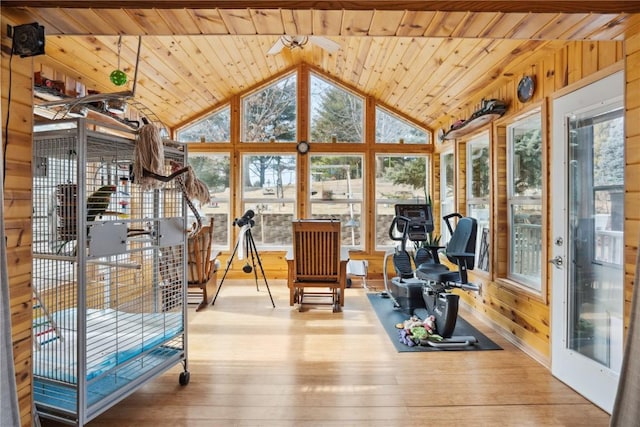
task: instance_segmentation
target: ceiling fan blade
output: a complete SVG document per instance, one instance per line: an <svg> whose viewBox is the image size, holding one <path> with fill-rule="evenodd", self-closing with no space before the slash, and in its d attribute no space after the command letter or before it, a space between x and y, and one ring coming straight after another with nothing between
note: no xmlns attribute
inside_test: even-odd
<svg viewBox="0 0 640 427"><path fill-rule="evenodd" d="M285 45L283 42L282 38L278 38L277 40L269 50L266 55L275 55L281 52Z"/></svg>
<svg viewBox="0 0 640 427"><path fill-rule="evenodd" d="M327 38L319 36L309 36L309 42L316 45L329 52L329 53L333 53L340 49L340 44L337 43Z"/></svg>

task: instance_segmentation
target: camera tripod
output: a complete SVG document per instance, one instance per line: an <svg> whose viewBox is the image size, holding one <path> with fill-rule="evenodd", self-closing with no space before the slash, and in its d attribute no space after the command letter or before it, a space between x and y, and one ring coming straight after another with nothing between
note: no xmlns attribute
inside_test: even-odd
<svg viewBox="0 0 640 427"><path fill-rule="evenodd" d="M251 225L244 225L242 228L239 236L219 285L211 305L214 305L235 256L238 251L239 247L242 243L242 236L244 235L245 252L247 257L247 263L242 269L247 273L253 271L256 285L256 289L259 293L257 268L256 267L256 260L260 270L265 284L268 291L271 302L275 309L275 304L266 278L261 260L253 238L251 232ZM249 257L251 258L252 266L248 262Z"/></svg>

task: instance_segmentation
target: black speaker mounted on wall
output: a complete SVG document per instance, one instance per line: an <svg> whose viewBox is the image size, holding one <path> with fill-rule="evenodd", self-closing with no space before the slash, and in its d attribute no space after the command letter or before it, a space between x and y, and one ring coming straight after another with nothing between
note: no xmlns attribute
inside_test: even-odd
<svg viewBox="0 0 640 427"><path fill-rule="evenodd" d="M13 40L12 49L13 54L21 55L19 57L29 57L44 54L45 52L45 36L44 27L36 23L14 26L12 30L12 36Z"/></svg>

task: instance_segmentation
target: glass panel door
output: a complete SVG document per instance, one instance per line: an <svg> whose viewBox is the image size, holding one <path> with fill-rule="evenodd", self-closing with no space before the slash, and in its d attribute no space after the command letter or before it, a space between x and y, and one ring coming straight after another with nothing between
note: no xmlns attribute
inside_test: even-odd
<svg viewBox="0 0 640 427"><path fill-rule="evenodd" d="M616 391L622 357L623 337L623 297L624 275L623 267L624 117L622 97L623 85L622 73L618 73L555 100L553 107L551 213L552 230L551 269L552 291L552 373L557 377L606 411L611 412Z"/></svg>

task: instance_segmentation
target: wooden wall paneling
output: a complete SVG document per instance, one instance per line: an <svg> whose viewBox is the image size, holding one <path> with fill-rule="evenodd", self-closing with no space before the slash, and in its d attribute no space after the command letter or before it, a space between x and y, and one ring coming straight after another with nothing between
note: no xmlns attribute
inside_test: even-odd
<svg viewBox="0 0 640 427"><path fill-rule="evenodd" d="M549 336L532 327L520 317L517 316L514 318L510 308L501 302L499 298L493 299L493 295L489 287L486 296L483 291L483 300L487 300L489 304L483 304L479 311L491 322L499 328L505 331L515 339L521 346L526 348L529 353L548 366L550 361L550 353ZM543 314L549 311L545 308L541 308ZM521 323L516 323L519 318ZM516 313L520 314L519 309Z"/></svg>
<svg viewBox="0 0 640 427"><path fill-rule="evenodd" d="M26 21L20 22L37 22L45 27L47 35L52 34L96 34L96 29L93 24L93 21L84 21L81 16L75 18L75 13L67 9L55 8L27 8L28 12L32 17ZM102 22L97 26L104 27ZM97 21L102 21L101 16ZM114 33L112 28L109 32Z"/></svg>
<svg viewBox="0 0 640 427"><path fill-rule="evenodd" d="M528 14L517 24L509 35L510 38L519 39L537 39L540 33L546 30L548 26L552 25L551 23L558 18L560 14L556 13L538 13L536 14Z"/></svg>
<svg viewBox="0 0 640 427"><path fill-rule="evenodd" d="M141 31L146 32L148 28L152 28L155 34L164 35L169 35L174 34L174 30L158 12L156 9L146 9L132 8L130 9L126 9L126 13L131 19L140 29Z"/></svg>
<svg viewBox="0 0 640 427"><path fill-rule="evenodd" d="M419 46L424 46L428 42L427 51L420 50L410 57L403 57L403 61L398 70L403 74L395 79L397 86L390 89L388 97L384 91L381 96L393 106L410 105L416 99L423 99L426 95L423 91L420 98L416 95L426 88L439 88L448 75L447 69L454 64L459 64L468 52L464 47L460 52L461 39L436 39L439 41L434 43L429 40L419 40ZM425 78L417 79L414 73L421 72L425 73ZM410 115L425 117L429 114L413 112ZM428 93L431 98L436 93Z"/></svg>
<svg viewBox="0 0 640 427"><path fill-rule="evenodd" d="M156 9L155 11L167 26L169 33L174 35L181 34L201 34L193 16L187 9Z"/></svg>
<svg viewBox="0 0 640 427"><path fill-rule="evenodd" d="M501 124L496 127L495 135L491 145L493 152L494 161L492 165L492 186L494 195L492 209L491 233L492 237L490 244L493 249L490 253L491 270L495 278L500 277L505 277L508 269L508 254L509 246L507 220L508 215L507 202L507 137L506 126Z"/></svg>
<svg viewBox="0 0 640 427"><path fill-rule="evenodd" d="M352 67L351 72L346 75L348 83L355 86L359 79L362 74L368 75L368 70L365 66L367 59L369 55L372 44L372 39L368 38L360 38L360 42L357 50L356 51L356 55L350 58L350 62Z"/></svg>
<svg viewBox="0 0 640 427"><path fill-rule="evenodd" d="M539 91L542 98L547 98L552 95L555 89L555 80L556 66L555 55L548 55L542 60L541 71L540 77L536 83L536 91Z"/></svg>
<svg viewBox="0 0 640 427"><path fill-rule="evenodd" d="M244 78L237 68L235 68L234 63L227 49L226 44L224 45L217 44L215 39L205 37L202 42L207 44L206 49L208 53L208 60L212 66L214 74L219 79L225 81L225 84L228 88L227 96L231 93L236 94L245 90L247 87L244 82Z"/></svg>
<svg viewBox="0 0 640 427"><path fill-rule="evenodd" d="M458 213L462 214L463 216L467 215L467 168L467 153L466 149L467 145L466 141L462 142L456 140L455 147L455 163L454 167L455 183L455 205Z"/></svg>
<svg viewBox="0 0 640 427"><path fill-rule="evenodd" d="M201 111L221 100L222 96L228 97L228 93L212 92L211 88L216 87L216 82L220 77L215 75L208 62L203 51L188 38L179 41L169 36L162 39L166 43L161 43L161 39L155 38L145 39L144 48L140 54L145 56L145 62L155 70L153 74L157 80L156 84L160 85L160 93L174 93L175 95L168 98L172 101L166 103L174 108L180 108L184 105L193 105L194 109ZM197 81L180 79L179 74L185 75L190 73L205 76L206 85L200 85ZM135 64L135 58L129 58L129 64ZM133 79L133 67L130 73ZM138 46L130 46L134 49ZM176 100L174 96L180 96Z"/></svg>
<svg viewBox="0 0 640 427"><path fill-rule="evenodd" d="M431 174L432 179L431 182L431 191L433 203L433 211L432 213L434 218L441 218L443 215L440 200L441 202L441 191L440 187L441 175L441 170L440 153L443 152L439 150L431 155L431 163L432 167ZM435 219L434 224L434 234L442 236L441 221ZM443 142L435 141L436 149L441 148Z"/></svg>
<svg viewBox="0 0 640 427"><path fill-rule="evenodd" d="M568 68L567 72L568 80L567 84L572 84L577 82L583 77L581 65L582 65L582 56L583 52L582 48L581 43L577 42L573 42L568 44L567 49L568 59L567 64Z"/></svg>
<svg viewBox="0 0 640 427"><path fill-rule="evenodd" d="M393 55L394 58L400 57L396 67L389 67L385 68L381 76L381 81L386 83L374 89L372 95L379 99L385 100L390 105L397 106L402 98L400 97L416 79L410 77L414 74L427 69L428 64L437 65L440 61L440 54L436 52L445 44L453 43L445 39L427 40L426 39L408 39L405 44L406 49L398 55ZM407 72L412 69L411 73Z"/></svg>
<svg viewBox="0 0 640 427"><path fill-rule="evenodd" d="M350 10L345 10L343 14L341 30L341 34L347 36L359 36L368 35L371 24L374 14L373 10L362 12L358 12Z"/></svg>
<svg viewBox="0 0 640 427"><path fill-rule="evenodd" d="M625 159L627 166L633 165L640 164L640 135L635 135L631 136L627 136L626 141Z"/></svg>
<svg viewBox="0 0 640 427"><path fill-rule="evenodd" d="M378 58L384 58L388 51L385 47L384 39L375 37L371 39L370 50L365 65L364 70L356 81L356 86L361 87L366 87L370 82L379 81L379 77L382 70L375 64L385 63ZM395 45L395 39L391 39L391 43Z"/></svg>
<svg viewBox="0 0 640 427"><path fill-rule="evenodd" d="M253 24L250 12L248 9L230 9L228 10L221 10L220 14L230 34L238 35L239 34L245 34L249 35L257 33L255 26Z"/></svg>
<svg viewBox="0 0 640 427"><path fill-rule="evenodd" d="M619 61L623 59L624 57L620 55L620 48L623 43L611 42L599 42L598 45L598 60L597 69L602 69L612 65Z"/></svg>
<svg viewBox="0 0 640 427"><path fill-rule="evenodd" d="M582 74L587 75L591 74L598 70L599 62L599 58L598 54L599 50L599 46L597 42L591 41L582 42Z"/></svg>
<svg viewBox="0 0 640 427"><path fill-rule="evenodd" d="M33 59L14 57L9 61L11 42L3 36L1 41L2 49L1 58L2 86L1 96L2 102L2 135L2 150L6 149L5 192L2 207L5 219L5 228L7 235L7 248L10 304L14 358L20 412L23 425L31 425L31 387L32 383L31 360L31 288L30 284L31 266L31 214L32 210L31 191L31 136L33 124L32 104L32 93ZM2 23L5 29L8 22L3 19Z"/></svg>
<svg viewBox="0 0 640 427"><path fill-rule="evenodd" d="M500 42L493 40L478 40L477 44L473 46L460 45L452 48L454 53L448 52L443 54L442 60L456 64L470 72L462 74L452 74L447 72L448 66L438 67L428 80L423 83L421 81L415 82L401 95L400 99L405 100L411 105L415 105L419 108L422 107L422 111L416 110L414 114L419 117L423 116L438 117L436 111L444 106L440 104L420 104L419 99L439 97L443 94L445 90L451 90L457 97L446 101L453 103L458 100L467 98L469 94L478 91L477 78L471 75L471 70L484 73L491 74L492 63L487 52L493 52L499 49Z"/></svg>
<svg viewBox="0 0 640 427"><path fill-rule="evenodd" d="M181 62L187 68L190 73L197 74L203 77L204 85L201 85L196 82L190 86L198 91L202 92L203 100L207 107L211 106L228 99L230 95L228 91L229 86L222 83L222 79L217 70L222 69L222 64L217 54L220 49L209 44L206 37L195 36L181 39L178 45L172 51L172 60Z"/></svg>
<svg viewBox="0 0 640 427"><path fill-rule="evenodd" d="M402 19L396 32L396 36L417 37L422 36L426 30L426 29L432 20L436 12L428 11L406 11Z"/></svg>
<svg viewBox="0 0 640 427"><path fill-rule="evenodd" d="M100 37L78 36L74 44L75 50L71 56L72 60L67 62L63 71L68 70L70 76L102 92L112 92L124 90L113 85L109 80L109 75L117 66L117 54L113 51L117 42L117 37ZM136 99L157 113L168 108L179 102L191 107L200 108L205 106L204 100L199 104L188 98L184 99L176 98L187 96L182 92L178 92L178 88L173 83L178 79L175 74L162 77L162 70L168 68L161 58L148 46L141 49L141 56L148 60L152 67L157 66L156 77L152 80L143 82L153 91L143 94L137 93ZM132 80L137 46L137 39L124 37L122 45L121 66L127 73ZM64 51L64 47L57 45L57 38L48 38L47 45L49 53L46 57L35 57L37 62L60 69L60 62L51 63L50 58L56 59L57 55L56 50ZM93 50L104 52L97 63L89 64L83 60ZM102 70L102 81L89 81L83 76L92 75L91 71L97 67ZM133 83L130 79L127 88L131 89ZM112 56L108 57L110 51ZM181 101L172 101L177 99Z"/></svg>
<svg viewBox="0 0 640 427"><path fill-rule="evenodd" d="M617 24L623 18L617 14L605 14L591 15L589 20L581 25L573 31L567 34L572 39L583 40L583 39L587 40L593 38L599 38L603 30L606 32L617 26Z"/></svg>
<svg viewBox="0 0 640 427"><path fill-rule="evenodd" d="M526 14L522 13L511 14L503 13L496 13L494 18L489 26L488 26L480 33L475 37L486 38L505 38L521 20L525 18Z"/></svg>
<svg viewBox="0 0 640 427"><path fill-rule="evenodd" d="M262 34L285 34L282 16L280 10L274 9L271 10L267 9L252 9L250 12L254 24L256 28L257 33Z"/></svg>
<svg viewBox="0 0 640 427"><path fill-rule="evenodd" d="M552 216L551 215L551 153L553 141L551 135L552 129L551 120L551 111L549 98L545 98L541 104L542 134L543 138L542 151L542 187L543 191L542 206L543 217L542 220L541 277L541 292L542 302L548 305L550 311L550 305L551 289L550 282L552 265L544 260L550 259L551 249L553 244L551 233Z"/></svg>
<svg viewBox="0 0 640 427"><path fill-rule="evenodd" d="M557 51L555 55L555 90L565 87L568 83L569 80L568 75L568 51L567 47L565 47Z"/></svg>
<svg viewBox="0 0 640 427"><path fill-rule="evenodd" d="M310 124L309 120L310 82L308 67L302 65L298 67L298 97L297 101L298 109L298 116L297 120L298 126L298 141L309 141L309 128ZM297 154L297 165L298 173L297 180L299 183L299 195L305 195L310 193L310 185L309 154ZM296 217L300 219L309 217L310 209L307 197L298 197L296 213Z"/></svg>
<svg viewBox="0 0 640 427"><path fill-rule="evenodd" d="M285 34L292 34L309 35L313 27L313 14L312 10L302 10L282 9L281 11Z"/></svg>
<svg viewBox="0 0 640 427"><path fill-rule="evenodd" d="M469 12L451 12L437 11L423 34L426 37L450 37L458 30L464 27L469 16Z"/></svg>
<svg viewBox="0 0 640 427"><path fill-rule="evenodd" d="M371 36L394 36L405 14L405 11L386 11L374 10L373 16L372 16L368 33Z"/></svg>
<svg viewBox="0 0 640 427"><path fill-rule="evenodd" d="M227 34L228 32L224 21L218 9L188 9L187 11L193 18L198 30L202 34Z"/></svg>
<svg viewBox="0 0 640 427"><path fill-rule="evenodd" d="M341 34L341 25L343 17L343 11L335 10L313 10L312 15L312 26L314 35L332 35Z"/></svg>
<svg viewBox="0 0 640 427"><path fill-rule="evenodd" d="M112 31L106 34L140 35L154 34L156 29L153 27L142 28L139 22L136 21L134 17L125 10L111 9L105 8L95 9L99 17L113 27ZM52 13L50 10L44 13Z"/></svg>

